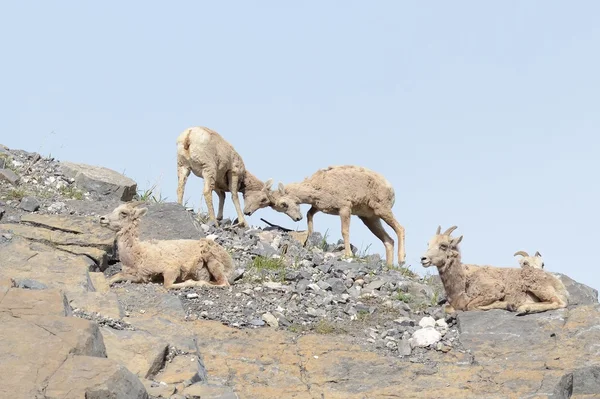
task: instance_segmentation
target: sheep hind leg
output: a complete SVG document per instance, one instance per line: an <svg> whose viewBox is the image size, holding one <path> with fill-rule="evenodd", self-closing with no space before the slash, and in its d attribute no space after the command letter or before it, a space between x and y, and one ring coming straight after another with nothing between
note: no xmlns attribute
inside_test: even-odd
<svg viewBox="0 0 600 399"><path fill-rule="evenodd" d="M547 288L545 289L535 290L531 290L531 293L541 300L540 302L528 303L524 303L517 308L517 316L520 316L533 313L538 313L550 310L565 308L567 305L561 298L557 296L553 289Z"/></svg>
<svg viewBox="0 0 600 399"><path fill-rule="evenodd" d="M405 243L405 230L403 226L396 220L393 214L390 209L390 211L385 211L378 215L393 229L396 234L398 238L398 264L402 265L406 262Z"/></svg>
<svg viewBox="0 0 600 399"><path fill-rule="evenodd" d="M178 165L178 178L177 199L179 204L182 205L183 203L183 197L186 183L191 171L189 167Z"/></svg>
<svg viewBox="0 0 600 399"><path fill-rule="evenodd" d="M204 176L204 185L203 194L206 203L209 216L209 220L214 221L218 226L218 222L216 221L213 204L212 191L213 193L215 178L205 173Z"/></svg>
<svg viewBox="0 0 600 399"><path fill-rule="evenodd" d="M382 241L385 247L386 253L386 262L390 267L393 263L393 257L394 241L385 230L383 226L379 217L359 217L368 228L376 237Z"/></svg>

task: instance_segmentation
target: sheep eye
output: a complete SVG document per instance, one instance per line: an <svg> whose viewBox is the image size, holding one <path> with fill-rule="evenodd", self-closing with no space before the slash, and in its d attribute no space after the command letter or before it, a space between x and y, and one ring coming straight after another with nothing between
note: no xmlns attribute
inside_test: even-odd
<svg viewBox="0 0 600 399"><path fill-rule="evenodd" d="M445 250L447 249L447 245L443 244L441 244L440 247L440 249Z"/></svg>
<svg viewBox="0 0 600 399"><path fill-rule="evenodd" d="M284 202L282 204L281 202L281 206L284 208L287 208L288 206L288 204Z"/></svg>
<svg viewBox="0 0 600 399"><path fill-rule="evenodd" d="M120 216L124 217L127 216L127 213L123 211L121 211L120 214Z"/></svg>
<svg viewBox="0 0 600 399"><path fill-rule="evenodd" d="M528 266L529 264L526 260L525 262L524 260L523 265Z"/></svg>

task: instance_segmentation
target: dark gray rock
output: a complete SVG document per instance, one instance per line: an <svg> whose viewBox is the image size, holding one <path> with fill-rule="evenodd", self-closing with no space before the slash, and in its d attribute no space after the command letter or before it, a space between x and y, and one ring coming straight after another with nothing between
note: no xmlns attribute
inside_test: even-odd
<svg viewBox="0 0 600 399"><path fill-rule="evenodd" d="M63 174L68 177L74 179L76 186L81 189L97 194L101 196L117 198L123 201L129 201L133 199L136 193L137 185L135 181L113 170L103 167L67 162L62 162L60 165Z"/></svg>
<svg viewBox="0 0 600 399"><path fill-rule="evenodd" d="M1 220L5 212L5 209L4 208L0 208L0 220Z"/></svg>
<svg viewBox="0 0 600 399"><path fill-rule="evenodd" d="M24 210L28 212L34 212L38 210L40 206L39 202L36 198L28 196L22 199L20 203L19 208Z"/></svg>
<svg viewBox="0 0 600 399"><path fill-rule="evenodd" d="M140 225L140 237L143 240L158 239L198 239L205 236L198 222L194 217L192 213L186 210L183 206L173 202L166 203L151 203L146 205L148 212L141 220Z"/></svg>
<svg viewBox="0 0 600 399"><path fill-rule="evenodd" d="M19 176L17 174L10 170L6 169L0 169L0 180L6 181L13 185L17 184L19 180Z"/></svg>
<svg viewBox="0 0 600 399"><path fill-rule="evenodd" d="M565 275L558 273L553 273L561 280L567 289L569 293L569 306L583 305L592 304L598 304L598 291L595 289L584 284L578 282Z"/></svg>
<svg viewBox="0 0 600 399"><path fill-rule="evenodd" d="M325 281L331 286L332 291L335 295L339 295L346 292L347 290L345 283L341 279L337 278L330 278Z"/></svg>
<svg viewBox="0 0 600 399"><path fill-rule="evenodd" d="M460 341L465 348L473 351L482 350L490 346L504 346L528 348L553 347L557 341L556 333L560 331L565 322L566 309L549 311L522 316L517 316L516 313L503 310L477 311L460 312L457 316L457 323L460 334ZM540 353L532 351L532 359Z"/></svg>

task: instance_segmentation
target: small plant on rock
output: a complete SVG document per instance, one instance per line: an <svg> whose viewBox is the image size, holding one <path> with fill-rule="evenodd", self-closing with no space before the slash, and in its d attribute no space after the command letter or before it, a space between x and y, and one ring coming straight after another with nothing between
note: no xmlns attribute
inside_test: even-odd
<svg viewBox="0 0 600 399"><path fill-rule="evenodd" d="M405 303L410 303L412 300L412 298L410 294L402 291L398 291L395 297L395 299L396 299Z"/></svg>
<svg viewBox="0 0 600 399"><path fill-rule="evenodd" d="M60 192L61 196L72 199L77 200L81 200L84 198L83 194L84 193L73 186L63 186L65 187L61 187Z"/></svg>
<svg viewBox="0 0 600 399"><path fill-rule="evenodd" d="M9 200L22 200L27 194L25 190L20 188L14 188L16 189L12 189L7 192L6 197Z"/></svg>

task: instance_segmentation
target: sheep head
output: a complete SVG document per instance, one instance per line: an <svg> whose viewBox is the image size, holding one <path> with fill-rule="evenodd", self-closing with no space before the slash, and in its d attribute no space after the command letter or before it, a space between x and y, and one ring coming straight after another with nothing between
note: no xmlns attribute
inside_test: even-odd
<svg viewBox="0 0 600 399"><path fill-rule="evenodd" d="M514 254L514 256L521 255L519 256L523 256L518 260L521 268L526 268L530 267L538 269L544 269L544 263L540 253L537 250L534 256L529 256L527 252L523 251L519 251Z"/></svg>
<svg viewBox="0 0 600 399"><path fill-rule="evenodd" d="M451 237L450 234L458 227L452 226L443 233L441 233L441 225L437 230L435 235L430 239L426 253L421 258L421 263L423 267L435 266L439 268L442 268L449 263L452 258L456 258L459 254L458 245L462 240L464 236L456 237Z"/></svg>
<svg viewBox="0 0 600 399"><path fill-rule="evenodd" d="M303 217L300 208L300 201L298 197L294 195L287 191L284 185L280 182L277 190L270 192L271 206L272 208L277 211L285 214L295 221L300 221Z"/></svg>
<svg viewBox="0 0 600 399"><path fill-rule="evenodd" d="M133 202L131 203L127 203L120 205L112 211L112 212L100 217L100 224L114 231L119 231L121 230L147 213L148 208L138 208L144 202Z"/></svg>
<svg viewBox="0 0 600 399"><path fill-rule="evenodd" d="M265 183L261 190L256 191L252 191L246 190L244 194L244 208L243 213L248 216L251 216L256 210L264 208L269 206L272 204L271 201L270 192L273 181L273 179L268 179Z"/></svg>

